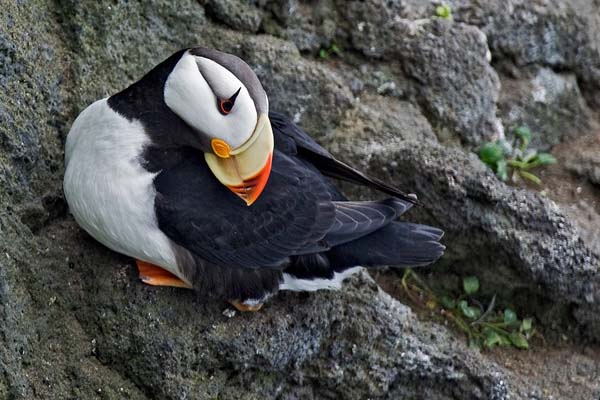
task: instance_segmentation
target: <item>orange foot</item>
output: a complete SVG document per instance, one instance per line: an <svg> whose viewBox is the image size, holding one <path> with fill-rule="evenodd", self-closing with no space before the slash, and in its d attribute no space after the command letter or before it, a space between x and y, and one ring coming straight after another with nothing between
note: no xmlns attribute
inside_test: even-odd
<svg viewBox="0 0 600 400"><path fill-rule="evenodd" d="M247 305L239 301L235 300L229 300L229 303L233 305L237 310L244 312L250 311L253 312L259 311L262 307L264 303L259 303L255 305Z"/></svg>
<svg viewBox="0 0 600 400"><path fill-rule="evenodd" d="M166 286L182 288L192 288L192 286L183 281L173 274L162 268L140 260L136 260L139 273L139 277L143 283L155 286Z"/></svg>

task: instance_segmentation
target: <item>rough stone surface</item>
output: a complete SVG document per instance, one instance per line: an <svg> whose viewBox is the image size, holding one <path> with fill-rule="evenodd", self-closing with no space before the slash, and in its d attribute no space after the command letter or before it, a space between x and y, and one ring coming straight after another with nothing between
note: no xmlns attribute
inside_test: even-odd
<svg viewBox="0 0 600 400"><path fill-rule="evenodd" d="M600 100L600 43L598 39L598 27L600 23L599 4L597 0L580 0L569 2L556 0L542 1L513 0L505 2L473 2L459 0L451 3L454 5L456 18L480 27L488 35L490 46L496 59L510 58L519 66L539 64L558 70L570 70L576 73L578 78L583 84L588 98L597 106Z"/></svg>
<svg viewBox="0 0 600 400"><path fill-rule="evenodd" d="M529 70L522 70L516 79L507 77L502 79L502 91L499 104L499 113L503 118L506 129L511 132L517 127L524 125L529 127L534 134L530 148L541 150L548 150L553 146L566 140L571 140L579 136L598 129L597 125L579 89L576 78L573 74L558 74L547 68Z"/></svg>
<svg viewBox="0 0 600 400"><path fill-rule="evenodd" d="M588 138L584 140L581 147L577 152L567 159L566 164L566 168L577 174L585 177L591 182L600 186L600 134L597 135L592 135Z"/></svg>
<svg viewBox="0 0 600 400"><path fill-rule="evenodd" d="M600 100L600 43L598 39L598 29L600 25L599 0L583 0L569 1L553 0L531 1L527 0L487 1L451 0L445 3L450 5L454 20L479 27L487 36L489 45L495 61L509 60L519 67L523 67L535 64L548 67L557 71L569 71L575 73L587 98L596 106ZM390 20L397 17L412 19L431 18L435 13L435 7L439 2L432 0L428 1L414 0L395 0L384 3L389 6L385 20ZM367 4L380 5L385 2L381 0L368 0Z"/></svg>
<svg viewBox="0 0 600 400"><path fill-rule="evenodd" d="M64 3L49 10L47 3L23 8L7 1L2 6L2 82L5 94L1 97L0 198L0 371L0 397L14 399L51 398L264 398L265 394L310 398L362 398L366 396L411 395L425 391L438 398L475 393L475 398L503 398L509 391L506 372L450 339L442 327L422 325L402 306L364 279L340 293L282 296L261 314L224 316L224 303L200 304L190 292L151 289L138 283L130 261L106 250L84 234L68 216L61 191L62 149L68 126L78 111L94 100L120 89L173 51L195 43L210 32L209 44L235 48L256 65L274 103L316 130L334 126L353 98L327 66L302 59L291 44L264 37L246 38L211 24L198 4L191 2L120 3ZM28 35L45 38L44 42L31 41Z"/></svg>
<svg viewBox="0 0 600 400"><path fill-rule="evenodd" d="M351 31L352 45L368 56L394 60L398 60L402 70L414 83L413 90L418 101L443 136L456 135L465 145L478 146L483 141L503 132L501 126L495 115L500 86L498 76L489 63L489 52L485 36L478 28L443 20L408 20L397 17L389 18L375 10L380 6L375 2L353 2L345 10L346 19L359 22L358 28Z"/></svg>
<svg viewBox="0 0 600 400"><path fill-rule="evenodd" d="M327 139L330 149L340 154L344 154L343 151L351 147L355 158L360 158L364 164L371 155L375 153L375 148L383 149L411 139L418 140L435 140L436 136L427 120L415 106L408 102L373 95L362 97L355 107L347 112L338 127Z"/></svg>
<svg viewBox="0 0 600 400"><path fill-rule="evenodd" d="M363 398L369 395L384 396L394 387L400 386L399 393L406 395L417 393L428 386L445 386L444 390L430 389L433 396L445 396L451 390L464 393L479 393L480 399L509 391L503 380L505 372L493 365L481 364L475 353L471 354L462 346L447 339L447 334L441 328L420 326L410 311L385 294L365 277L350 282L348 290L341 293L322 292L314 296L283 294L261 313L224 315L222 303L199 304L192 294L177 290L157 290L133 283L134 267L125 264L115 270L113 258L75 291L87 305L76 313L84 324L100 334L95 340L95 351L100 362L115 370L147 394L154 393L170 398L245 398L274 397L279 393L289 396L305 394L311 398ZM76 242L84 243L83 250L90 244L72 224L69 228ZM82 258L73 261L83 266L95 261L96 257L83 253ZM75 268L75 273L89 275L86 268ZM452 386L432 383L450 379ZM461 361L454 358L457 351L466 355Z"/></svg>
<svg viewBox="0 0 600 400"><path fill-rule="evenodd" d="M436 6L425 7L417 2L372 0L368 1L354 1L320 2L315 6L311 3L299 4L284 25L285 30L275 31L279 36L291 39L301 50L316 53L318 49L328 49L333 43L345 51L357 51L370 58L394 61L395 74L400 75L409 83L409 95L416 99L444 141L458 141L471 147L477 147L484 141L503 134L502 125L496 117L496 105L500 88L497 74L489 63L490 55L485 34L476 27L439 19L412 19L418 15L431 16Z"/></svg>
<svg viewBox="0 0 600 400"><path fill-rule="evenodd" d="M340 121L345 110L351 107L354 99L347 84L340 75L331 70L328 66L303 59L293 44L269 37L248 38L241 46L240 54L254 69L269 94L269 104L272 109L283 111L296 122L312 132L315 137L321 137L334 128Z"/></svg>
<svg viewBox="0 0 600 400"><path fill-rule="evenodd" d="M501 184L476 158L458 147L443 148L437 141L474 147L501 131L496 115L500 83L487 58L486 33L495 57L515 45L489 39L511 34L497 23L498 14L474 26L443 21L414 21L431 15L431 4L412 0L354 2L254 1L92 1L18 2L0 0L0 325L0 399L83 398L87 399L324 398L454 398L499 399L552 398L534 381L525 381L479 352L467 349L462 336L453 336L444 326L421 321L406 307L380 290L365 275L351 281L343 291L311 294L280 294L259 314L236 314L223 303L202 303L187 291L145 287L137 281L131 260L108 251L83 233L69 216L61 189L64 141L70 125L79 111L95 100L120 90L174 51L199 44L238 54L250 63L264 83L273 109L285 112L347 160L419 194L427 208L412 210L409 219L441 225L447 230L448 255L434 270L440 280L475 272L488 289L528 314L536 313L539 329L568 333L570 337L600 341L597 257L582 243L572 225L556 205L538 195ZM572 77L588 99L594 96L594 43L581 39L581 53L564 64L548 62L551 53L526 61L568 72L548 72L549 80L566 82L567 92L579 96ZM573 20L576 26L592 29L579 9L563 18L545 4L537 8L521 2L518 9L549 10L551 23ZM335 42L344 48L342 54L322 61L315 54ZM549 102L534 109L523 109L523 118L535 118L545 108L563 107L564 102ZM548 37L564 54L563 35ZM341 18L346 13L361 15L351 26ZM584 108L574 101L573 122ZM566 137L543 125L551 137ZM589 389L584 398L599 397Z"/></svg>
<svg viewBox="0 0 600 400"><path fill-rule="evenodd" d="M247 4L247 2L236 0L208 0L205 5L207 12L213 16L218 21L225 25L237 30L248 31L254 33L258 31L261 23L262 17L259 10Z"/></svg>
<svg viewBox="0 0 600 400"><path fill-rule="evenodd" d="M353 155L353 162L363 164L370 173L399 186L411 188L427 206L416 218L441 224L446 232L447 243L451 243L442 262L450 268L459 264L462 271L477 274L487 287L503 287L501 295L505 300L536 311L540 319L549 322L555 317L559 308L577 307L587 311L576 314L581 316L576 328L586 335L596 338L600 335L600 323L597 315L600 310L600 259L584 244L577 230L555 203L534 194L499 183L491 171L473 155L468 156L456 149L448 149L428 141L411 141L369 148L369 158L361 156L365 146L360 141L356 144L332 137L331 142L342 144L331 148L337 153ZM548 307L544 303L552 292L553 307ZM363 192L355 189L354 194L360 196Z"/></svg>

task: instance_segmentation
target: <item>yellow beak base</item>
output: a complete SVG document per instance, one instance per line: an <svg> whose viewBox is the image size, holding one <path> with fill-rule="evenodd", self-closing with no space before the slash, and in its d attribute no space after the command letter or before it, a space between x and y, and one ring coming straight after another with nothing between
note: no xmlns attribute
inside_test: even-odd
<svg viewBox="0 0 600 400"><path fill-rule="evenodd" d="M219 139L213 139L210 144L214 153L205 153L206 162L217 179L234 193L245 201L248 206L252 205L259 197L267 183L271 170L274 142L271 124L266 114L261 114L258 119L256 127L250 138L241 146L232 150L227 143Z"/></svg>

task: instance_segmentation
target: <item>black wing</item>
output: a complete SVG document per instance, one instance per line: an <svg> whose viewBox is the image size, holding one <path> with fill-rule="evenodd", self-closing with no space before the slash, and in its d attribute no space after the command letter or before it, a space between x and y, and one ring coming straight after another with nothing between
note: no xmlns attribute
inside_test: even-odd
<svg viewBox="0 0 600 400"><path fill-rule="evenodd" d="M169 238L196 256L217 266L285 269L290 257L322 252L369 234L388 224L411 206L411 202L395 199L371 202L347 202L333 184L306 158L297 149L328 158L328 153L306 135L289 136L286 130L281 129L277 118L273 125L276 142L271 173L268 183L257 201L250 207L218 182L207 166L203 158L194 152L183 154L177 165L164 168L154 180L156 191L155 209L159 227Z"/></svg>
<svg viewBox="0 0 600 400"><path fill-rule="evenodd" d="M250 207L217 181L206 165L202 157L187 158L176 166L161 172L155 179L156 194L155 209L160 229L175 242L205 260L217 265L254 268L261 267L279 268L289 255L305 253L307 248L320 252L328 247L319 244L335 222L335 207L326 188L322 185L320 177L277 150L274 155L272 169L268 184L257 201Z"/></svg>
<svg viewBox="0 0 600 400"><path fill-rule="evenodd" d="M367 175L336 159L313 139L306 133L281 114L272 112L268 114L272 124L275 137L275 143L281 150L287 154L295 154L307 161L319 170L323 174L330 177L347 181L369 187L403 200L413 204L419 204L417 200L416 196L407 194L394 187L393 187L378 179Z"/></svg>

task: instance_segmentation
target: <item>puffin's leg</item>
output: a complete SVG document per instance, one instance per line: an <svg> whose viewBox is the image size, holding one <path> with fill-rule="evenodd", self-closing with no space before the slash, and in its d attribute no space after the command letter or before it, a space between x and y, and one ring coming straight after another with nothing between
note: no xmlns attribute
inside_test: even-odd
<svg viewBox="0 0 600 400"><path fill-rule="evenodd" d="M263 304L264 303L259 303L252 305L248 305L243 303L243 302L236 300L229 300L229 303L233 305L237 310L244 312L249 311L254 312L258 311L262 308Z"/></svg>
<svg viewBox="0 0 600 400"><path fill-rule="evenodd" d="M168 271L162 268L140 260L136 260L139 273L139 277L143 283L155 286L168 286L182 288L192 288L191 286Z"/></svg>

